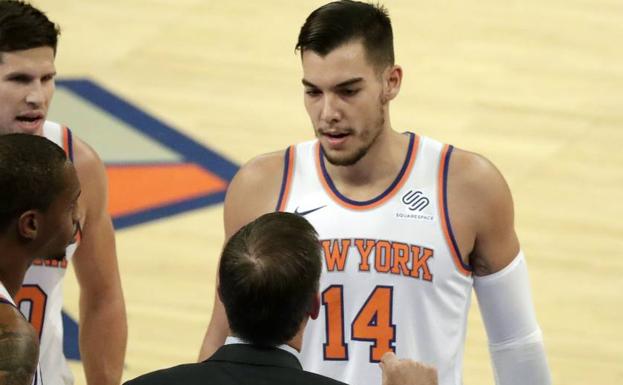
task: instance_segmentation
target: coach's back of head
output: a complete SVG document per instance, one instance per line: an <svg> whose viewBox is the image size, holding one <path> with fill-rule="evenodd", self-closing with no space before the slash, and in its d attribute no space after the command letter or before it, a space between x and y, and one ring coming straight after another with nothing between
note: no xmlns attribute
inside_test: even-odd
<svg viewBox="0 0 623 385"><path fill-rule="evenodd" d="M242 228L229 239L222 253L219 270L219 295L224 305L232 333L243 340L259 346L276 346L290 341L299 331L309 316L316 317L318 308L318 286L321 270L321 251L316 231L303 217L290 213L276 212L263 215Z"/></svg>

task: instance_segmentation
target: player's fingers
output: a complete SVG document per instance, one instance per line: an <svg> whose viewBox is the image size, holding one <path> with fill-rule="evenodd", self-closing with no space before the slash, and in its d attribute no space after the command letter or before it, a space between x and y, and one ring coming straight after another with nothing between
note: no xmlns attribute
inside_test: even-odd
<svg viewBox="0 0 623 385"><path fill-rule="evenodd" d="M392 365L390 364L395 363L399 360L398 359L394 352L390 351L387 352L382 355L381 359L380 364L385 365Z"/></svg>
<svg viewBox="0 0 623 385"><path fill-rule="evenodd" d="M389 352L385 352L381 358L381 362L379 362L380 367L381 365L381 370L385 371L385 368L394 366L399 362L398 358L394 352L390 351Z"/></svg>

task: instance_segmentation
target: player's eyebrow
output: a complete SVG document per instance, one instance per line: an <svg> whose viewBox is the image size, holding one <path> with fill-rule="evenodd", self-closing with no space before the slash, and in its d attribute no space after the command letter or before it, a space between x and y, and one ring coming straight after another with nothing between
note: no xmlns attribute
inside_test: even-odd
<svg viewBox="0 0 623 385"><path fill-rule="evenodd" d="M17 71L6 73L3 79L7 80L18 79L29 79L33 78L31 75L25 72Z"/></svg>
<svg viewBox="0 0 623 385"><path fill-rule="evenodd" d="M22 79L26 79L30 80L36 78L31 73L25 72L17 70L17 71L7 73L3 78L5 80ZM53 71L43 74L43 77L56 77L57 73L56 71Z"/></svg>
<svg viewBox="0 0 623 385"><path fill-rule="evenodd" d="M332 87L333 88L341 88L356 84L363 81L364 80L362 77L359 77L355 78L349 79L338 84ZM314 88L320 88L314 84L303 78L302 80L302 84L307 87Z"/></svg>

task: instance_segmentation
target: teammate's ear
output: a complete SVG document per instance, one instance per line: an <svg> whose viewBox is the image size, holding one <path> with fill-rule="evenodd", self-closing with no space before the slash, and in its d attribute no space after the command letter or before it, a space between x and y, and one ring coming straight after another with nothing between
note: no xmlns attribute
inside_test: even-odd
<svg viewBox="0 0 623 385"><path fill-rule="evenodd" d="M314 320L318 318L320 307L320 297L319 293L316 293L313 298L311 308L308 314L312 320Z"/></svg>
<svg viewBox="0 0 623 385"><path fill-rule="evenodd" d="M397 65L393 65L385 69L383 76L383 93L382 100L383 104L384 104L395 98L399 93L403 76L402 68Z"/></svg>
<svg viewBox="0 0 623 385"><path fill-rule="evenodd" d="M28 240L32 240L36 239L38 233L39 225L39 217L37 211L33 210L28 210L19 216L17 224L19 236Z"/></svg>

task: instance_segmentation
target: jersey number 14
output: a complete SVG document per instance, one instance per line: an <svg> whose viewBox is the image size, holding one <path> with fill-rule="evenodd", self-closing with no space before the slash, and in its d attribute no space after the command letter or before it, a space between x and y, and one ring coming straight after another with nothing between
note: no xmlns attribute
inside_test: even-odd
<svg viewBox="0 0 623 385"><path fill-rule="evenodd" d="M376 286L355 317L351 325L351 340L372 342L370 349L370 362L380 362L382 355L389 351L395 351L395 326L392 321L393 286ZM332 285L322 292L322 301L325 308L325 317L327 341L323 346L324 360L348 360L348 345L345 341L344 323L343 285Z"/></svg>

